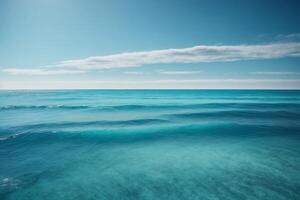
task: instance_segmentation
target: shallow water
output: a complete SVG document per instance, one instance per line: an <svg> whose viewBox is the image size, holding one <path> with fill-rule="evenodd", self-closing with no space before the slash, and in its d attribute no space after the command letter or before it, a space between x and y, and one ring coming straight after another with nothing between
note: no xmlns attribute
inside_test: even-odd
<svg viewBox="0 0 300 200"><path fill-rule="evenodd" d="M0 199L110 199L238 199L280 199L300 199L300 91L200 90L67 90L63 91L0 91Z"/></svg>

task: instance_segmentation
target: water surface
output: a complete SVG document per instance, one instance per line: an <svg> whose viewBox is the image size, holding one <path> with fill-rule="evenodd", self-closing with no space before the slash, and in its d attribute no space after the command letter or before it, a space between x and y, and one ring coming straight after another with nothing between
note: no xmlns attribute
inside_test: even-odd
<svg viewBox="0 0 300 200"><path fill-rule="evenodd" d="M0 199L44 199L109 199L205 199L237 199L292 200L300 199L300 91L208 90L61 90L57 91L0 91Z"/></svg>

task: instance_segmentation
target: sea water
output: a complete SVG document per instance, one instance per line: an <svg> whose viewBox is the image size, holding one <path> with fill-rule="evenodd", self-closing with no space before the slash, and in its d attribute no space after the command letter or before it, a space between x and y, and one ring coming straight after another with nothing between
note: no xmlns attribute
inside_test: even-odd
<svg viewBox="0 0 300 200"><path fill-rule="evenodd" d="M99 199L103 200L138 199L178 199L241 200L245 199L282 200L300 200L300 91L250 90L61 90L27 91L0 91L0 199L29 200L51 200L66 199L70 200Z"/></svg>

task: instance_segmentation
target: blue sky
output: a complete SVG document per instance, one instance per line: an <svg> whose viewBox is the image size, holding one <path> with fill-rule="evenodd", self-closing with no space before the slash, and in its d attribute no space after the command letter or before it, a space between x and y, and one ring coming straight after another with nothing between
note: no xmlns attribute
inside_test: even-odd
<svg viewBox="0 0 300 200"><path fill-rule="evenodd" d="M188 0L184 1L170 0L60 0L0 0L0 89L89 88L273 88L295 88L300 89L300 16L299 12L300 2L296 0L229 0L225 1L219 0Z"/></svg>

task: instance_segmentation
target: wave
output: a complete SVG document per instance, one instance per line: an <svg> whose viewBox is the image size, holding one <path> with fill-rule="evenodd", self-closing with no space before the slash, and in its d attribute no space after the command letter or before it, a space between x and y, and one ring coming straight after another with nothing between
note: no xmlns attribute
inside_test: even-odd
<svg viewBox="0 0 300 200"><path fill-rule="evenodd" d="M9 128L10 131L15 131L20 130L24 131L25 130L48 129L53 129L53 128L57 129L62 128L85 127L90 126L94 127L97 126L109 127L114 128L112 127L129 126L133 126L152 125L159 124L168 122L168 120L158 119L135 119L135 120L105 121L94 121L74 122L67 122L47 123L43 123L30 125L20 126Z"/></svg>
<svg viewBox="0 0 300 200"><path fill-rule="evenodd" d="M27 105L7 105L9 106L4 106L0 107L0 110L20 110L25 109L34 110L39 109L37 110L50 109L83 109L92 108L89 106L82 105L80 106L59 105Z"/></svg>
<svg viewBox="0 0 300 200"><path fill-rule="evenodd" d="M122 143L142 141L168 139L172 140L179 137L191 138L193 140L197 137L240 137L257 137L275 135L292 135L297 136L299 132L300 128L299 126L291 126L287 124L276 125L275 128L273 125L257 124L224 123L210 123L200 124L194 123L192 124L167 124L164 126L154 126L145 128L143 127L134 129L130 128L118 129L95 129L97 128L78 130L61 130L55 129L55 131L51 130L35 129L29 130L21 135L15 135L7 137L3 142L13 141L16 145L21 143L32 144L50 143L65 140L73 140L80 143L90 142L95 143L95 142L114 143ZM12 140L18 138L20 140Z"/></svg>
<svg viewBox="0 0 300 200"><path fill-rule="evenodd" d="M277 118L284 119L300 119L300 114L299 112L279 111L258 111L244 110L246 111L240 110L242 111L227 111L207 112L197 112L189 113L171 114L165 115L165 116L173 118L188 119L194 119L213 118L217 119L226 118L231 118L250 119L256 119L254 118L261 119L273 119Z"/></svg>
<svg viewBox="0 0 300 200"><path fill-rule="evenodd" d="M112 109L121 110L135 110L156 109L192 109L211 108L209 109L218 108L247 108L256 108L254 109L260 108L264 108L264 109L268 108L273 109L271 108L278 109L290 108L295 109L300 109L300 104L294 103L203 103L201 104L191 104L171 105L127 105L115 106L111 107Z"/></svg>
<svg viewBox="0 0 300 200"><path fill-rule="evenodd" d="M158 119L137 119L133 120L113 121L96 121L74 122L67 122L47 123L43 123L27 125L19 126L12 127L0 128L0 141L5 142L3 141L11 140L23 135L28 135L32 133L42 132L46 132L50 131L52 133L61 132L66 129L72 128L73 131L78 131L78 128L83 128L88 130L92 129L105 128L105 129L109 128L109 129L125 127L143 126L147 125L149 129L149 126L154 125L165 124L169 122L168 120Z"/></svg>
<svg viewBox="0 0 300 200"><path fill-rule="evenodd" d="M270 109L300 109L300 103L203 103L201 104L184 104L176 105L178 104L155 105L145 105L131 104L127 105L105 106L101 106L79 105L14 105L0 106L0 110L22 110L26 109L31 110L37 110L60 109L72 110L81 109L91 109L100 110L115 111L122 110L126 111L133 110L151 110L156 109L154 110L167 109L192 109L211 108L209 109L218 108L233 108L246 109L252 108L259 109L257 108Z"/></svg>

